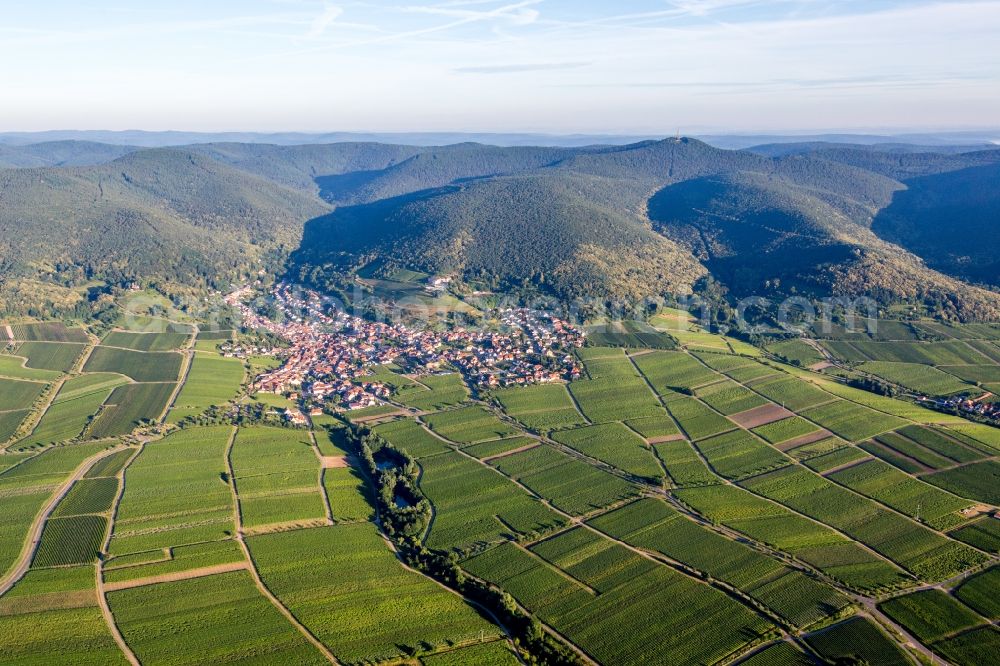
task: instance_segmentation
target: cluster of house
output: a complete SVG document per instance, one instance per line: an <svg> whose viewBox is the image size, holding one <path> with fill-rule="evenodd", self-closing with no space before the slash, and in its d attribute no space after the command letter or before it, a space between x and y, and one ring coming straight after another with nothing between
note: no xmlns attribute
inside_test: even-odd
<svg viewBox="0 0 1000 666"><path fill-rule="evenodd" d="M279 351L284 361L280 367L255 378L255 390L276 393L296 392L314 404L327 402L344 409L356 409L379 404L390 397L391 388L372 374L376 366L394 363L417 375L455 369L473 386L498 387L576 379L580 377L581 369L571 350L584 344L583 332L560 319L546 313L522 309L506 309L497 313L503 330L491 331L458 327L443 331L418 330L402 324L366 320L332 308L330 302L317 293L282 284L273 289L274 304L281 313L280 322L264 316L244 302L251 293L249 286L225 296L226 303L240 312L246 327L266 330L289 341L289 348Z"/></svg>
<svg viewBox="0 0 1000 666"><path fill-rule="evenodd" d="M993 395L988 393L978 398L956 397L948 398L940 402L946 406L957 409L962 412L967 412L973 414L995 421L1000 422L1000 403L987 400Z"/></svg>

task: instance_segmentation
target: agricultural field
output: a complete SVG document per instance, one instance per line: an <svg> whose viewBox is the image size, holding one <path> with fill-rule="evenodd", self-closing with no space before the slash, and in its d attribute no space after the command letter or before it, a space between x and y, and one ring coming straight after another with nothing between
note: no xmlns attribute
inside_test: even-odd
<svg viewBox="0 0 1000 666"><path fill-rule="evenodd" d="M799 412L804 409L832 401L835 397L807 382L783 374L775 378L753 383L753 390L788 409Z"/></svg>
<svg viewBox="0 0 1000 666"><path fill-rule="evenodd" d="M727 479L736 480L788 465L792 462L777 450L743 430L736 430L706 439L697 440L694 444L717 474Z"/></svg>
<svg viewBox="0 0 1000 666"><path fill-rule="evenodd" d="M957 525L965 520L960 511L971 506L971 502L942 491L935 487L912 477L879 460L870 459L832 473L826 476L835 482L929 525L936 529L946 529Z"/></svg>
<svg viewBox="0 0 1000 666"><path fill-rule="evenodd" d="M981 518L950 533L951 537L985 551L996 554L1000 553L1000 519L989 516Z"/></svg>
<svg viewBox="0 0 1000 666"><path fill-rule="evenodd" d="M24 366L27 360L23 357L0 353L0 376L9 378L20 379L35 381L51 381L59 378L61 373L57 371L34 369Z"/></svg>
<svg viewBox="0 0 1000 666"><path fill-rule="evenodd" d="M753 433L773 444L779 444L815 432L819 429L816 425L797 416L786 418L750 429Z"/></svg>
<svg viewBox="0 0 1000 666"><path fill-rule="evenodd" d="M648 354L638 355L632 359L649 382L661 396L672 391L685 390L689 391L697 387L717 380L720 376L689 354L677 352L657 352Z"/></svg>
<svg viewBox="0 0 1000 666"><path fill-rule="evenodd" d="M747 481L742 484L754 492L774 500L837 529L898 564L923 580L934 581L941 580L985 561L985 556L963 544L948 539L918 524L882 507L873 501L851 492L820 476L798 467L789 467Z"/></svg>
<svg viewBox="0 0 1000 666"><path fill-rule="evenodd" d="M985 620L949 594L939 589L931 588L903 596L893 598L879 604L879 608L923 643L929 645L948 636L981 624L985 624Z"/></svg>
<svg viewBox="0 0 1000 666"><path fill-rule="evenodd" d="M665 404L671 415L678 423L689 439L695 440L707 438L736 428L735 424L702 403L695 399L679 395L670 397Z"/></svg>
<svg viewBox="0 0 1000 666"><path fill-rule="evenodd" d="M564 519L496 471L457 452L448 452L421 460L420 487L434 507L434 518L427 541L430 547L445 550L458 549L549 529L564 523Z"/></svg>
<svg viewBox="0 0 1000 666"><path fill-rule="evenodd" d="M323 482L329 501L332 517L335 522L354 522L370 520L374 515L372 492L365 478L353 467L336 467L323 470Z"/></svg>
<svg viewBox="0 0 1000 666"><path fill-rule="evenodd" d="M112 372L125 375L138 382L176 382L179 378L183 357L177 352L145 352L99 346L93 350L84 367L84 372Z"/></svg>
<svg viewBox="0 0 1000 666"><path fill-rule="evenodd" d="M511 426L501 421L493 414L480 406L476 405L427 415L422 417L432 431L444 438L457 443L468 444L511 436L517 434L517 430Z"/></svg>
<svg viewBox="0 0 1000 666"><path fill-rule="evenodd" d="M1000 597L997 596L996 592L1000 583L1000 567L994 567L965 580L957 586L954 593L958 599L987 619L994 621L1000 620Z"/></svg>
<svg viewBox="0 0 1000 666"><path fill-rule="evenodd" d="M555 562L550 564L541 555L507 543L463 562L461 566L474 575L498 584L534 613L602 663L625 664L667 663L711 663L740 649L770 629L769 623L746 607L713 588L601 538L595 538L576 529L533 547Z"/></svg>
<svg viewBox="0 0 1000 666"><path fill-rule="evenodd" d="M121 331L115 330L107 333L100 343L104 346L124 348L138 351L153 352L169 351L180 349L186 345L190 338L190 334L170 332L164 332L150 333Z"/></svg>
<svg viewBox="0 0 1000 666"><path fill-rule="evenodd" d="M304 431L269 427L243 427L238 430L230 455L243 526L249 528L265 525L320 520L327 516L323 497L320 491L320 461L308 433Z"/></svg>
<svg viewBox="0 0 1000 666"><path fill-rule="evenodd" d="M175 388L175 384L165 383L146 383L142 384L127 384L116 388L106 400L100 412L92 422L86 434L96 438L120 436L128 433L145 422L154 422L160 419Z"/></svg>
<svg viewBox="0 0 1000 666"><path fill-rule="evenodd" d="M654 444L653 448L665 469L671 482L674 487L682 487L719 484L721 480L714 475L689 442L685 440L676 440Z"/></svg>
<svg viewBox="0 0 1000 666"><path fill-rule="evenodd" d="M94 566L76 566L48 569L30 570L9 592L0 598L0 662L8 664L71 664L85 666L124 666L129 663L116 644L99 608L95 585Z"/></svg>
<svg viewBox="0 0 1000 666"><path fill-rule="evenodd" d="M502 389L493 393L505 412L532 430L543 431L582 424L587 421L577 410L564 384L538 384L533 386Z"/></svg>
<svg viewBox="0 0 1000 666"><path fill-rule="evenodd" d="M731 380L725 380L702 387L695 391L697 397L724 415L731 415L768 404L766 400L750 390Z"/></svg>
<svg viewBox="0 0 1000 666"><path fill-rule="evenodd" d="M78 343L32 342L23 342L18 345L13 352L15 356L21 356L27 359L25 366L30 368L60 372L68 372L82 353L86 345Z"/></svg>
<svg viewBox="0 0 1000 666"><path fill-rule="evenodd" d="M113 591L106 594L114 619L125 639L140 660L159 663L212 664L235 662L317 664L327 663L323 656L256 588L250 574L239 571Z"/></svg>
<svg viewBox="0 0 1000 666"><path fill-rule="evenodd" d="M239 544L233 540L207 542L170 548L165 551L153 551L116 557L106 562L103 567L103 575L106 583L113 584L165 576L188 571L229 564L245 564L245 556Z"/></svg>
<svg viewBox="0 0 1000 666"><path fill-rule="evenodd" d="M636 495L638 487L610 474L571 457L548 446L541 446L495 459L490 463L505 474L517 480L561 510L574 515L584 514Z"/></svg>
<svg viewBox="0 0 1000 666"><path fill-rule="evenodd" d="M497 640L492 642L482 643L421 657L421 663L425 666L516 666L521 663L507 642L502 640Z"/></svg>
<svg viewBox="0 0 1000 666"><path fill-rule="evenodd" d="M249 537L247 543L265 584L298 619L343 662L380 661L401 657L423 645L438 646L451 642L499 636L499 631L457 596L419 574L403 568L371 524L355 524L290 531Z"/></svg>
<svg viewBox="0 0 1000 666"><path fill-rule="evenodd" d="M0 412L0 443L5 442L15 434L23 421L30 414L30 410L17 410L13 411Z"/></svg>
<svg viewBox="0 0 1000 666"><path fill-rule="evenodd" d="M29 409L40 396L42 391L46 388L46 384L37 382L9 379L0 379L0 412L22 410Z"/></svg>
<svg viewBox="0 0 1000 666"><path fill-rule="evenodd" d="M931 366L909 363L881 362L867 362L857 367L862 371L878 376L892 383L897 384L918 393L929 395L949 395L954 393L974 391L975 387L957 379L952 375Z"/></svg>
<svg viewBox="0 0 1000 666"><path fill-rule="evenodd" d="M962 497L984 502L994 505L1000 504L1000 462L993 460L987 460L921 476L924 480Z"/></svg>
<svg viewBox="0 0 1000 666"><path fill-rule="evenodd" d="M84 515L63 518L51 517L46 521L40 542L31 565L35 568L57 566L62 566L92 563L96 561L102 546L108 522L106 517L95 515Z"/></svg>
<svg viewBox="0 0 1000 666"><path fill-rule="evenodd" d="M26 341L71 342L85 343L89 341L83 329L76 327L67 327L60 322L44 322L40 323L13 324L12 328L15 340Z"/></svg>
<svg viewBox="0 0 1000 666"><path fill-rule="evenodd" d="M406 450L413 457L419 459L451 450L449 446L424 428L416 421L409 419L400 419L375 426L372 430L397 448Z"/></svg>
<svg viewBox="0 0 1000 666"><path fill-rule="evenodd" d="M419 385L398 391L395 397L396 401L413 408L421 410L435 410L459 404L467 400L470 394L461 377L458 373L445 373L443 374L425 375L418 378Z"/></svg>
<svg viewBox="0 0 1000 666"><path fill-rule="evenodd" d="M553 434L553 439L593 458L597 459L635 476L656 479L662 477L662 471L655 457L645 441L621 423L610 423L562 431Z"/></svg>
<svg viewBox="0 0 1000 666"><path fill-rule="evenodd" d="M104 373L75 375L64 382L53 402L25 442L32 444L46 444L70 440L80 436L92 418L109 397L114 389L126 383L127 379L121 375Z"/></svg>
<svg viewBox="0 0 1000 666"><path fill-rule="evenodd" d="M190 428L173 433L161 440L147 443L125 472L125 489L118 510L110 547L112 556L157 550L174 546L230 538L235 528L232 493L229 484L225 454L233 428L225 426Z"/></svg>
<svg viewBox="0 0 1000 666"><path fill-rule="evenodd" d="M902 426L906 423L897 417L875 411L845 400L837 401L802 411L801 415L850 442L860 441L889 430Z"/></svg>
<svg viewBox="0 0 1000 666"><path fill-rule="evenodd" d="M599 423L662 415L664 410L643 379L636 376L627 376L575 381L569 384L569 389L581 412L593 423Z"/></svg>
<svg viewBox="0 0 1000 666"><path fill-rule="evenodd" d="M813 650L830 663L858 663L877 664L881 666L912 666L911 661L902 649L895 644L872 620L864 617L855 617L807 636L805 640Z"/></svg>
<svg viewBox="0 0 1000 666"><path fill-rule="evenodd" d="M221 406L232 400L239 394L245 373L242 362L237 359L227 358L198 351L194 356L184 384L168 415L168 422L177 422L188 416L194 416L203 412L211 406Z"/></svg>
<svg viewBox="0 0 1000 666"><path fill-rule="evenodd" d="M795 365L808 366L822 362L827 359L811 345L801 340L793 339L767 345L765 349L769 352Z"/></svg>
<svg viewBox="0 0 1000 666"><path fill-rule="evenodd" d="M647 440L658 440L673 437L680 437L679 430L675 422L670 416L665 413L660 416L648 417L636 419L631 419L624 422L628 427Z"/></svg>
<svg viewBox="0 0 1000 666"><path fill-rule="evenodd" d="M822 524L798 514L779 504L754 495L737 486L728 485L699 488L691 488L675 491L677 498L714 522L720 523L780 550L785 551L853 589L865 591L892 589L907 580L902 570L875 555L862 546Z"/></svg>
<svg viewBox="0 0 1000 666"><path fill-rule="evenodd" d="M644 499L589 521L589 525L617 539L652 552L657 552L731 585L772 610L791 624L798 626L808 625L847 605L848 599L826 585L816 581L745 545L731 541L717 533L685 517L662 500Z"/></svg>

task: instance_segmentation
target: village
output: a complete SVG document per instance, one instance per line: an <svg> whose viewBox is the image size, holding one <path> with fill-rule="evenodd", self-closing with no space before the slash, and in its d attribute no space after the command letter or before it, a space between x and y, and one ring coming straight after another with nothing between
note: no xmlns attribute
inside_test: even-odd
<svg viewBox="0 0 1000 666"><path fill-rule="evenodd" d="M316 292L281 283L271 291L280 318L266 317L245 302L254 290L246 286L227 295L224 301L240 313L246 329L264 330L288 342L288 348L270 349L231 347L224 352L232 357L253 354L277 355L284 361L280 367L255 377L253 391L293 395L318 412L323 406L336 410L352 410L378 405L389 399L393 387L375 377L375 368L392 363L415 375L459 371L469 386L484 389L573 380L580 377L581 368L572 350L585 344L581 330L552 315L522 308L508 308L495 312L499 325L495 330L455 327L448 330L418 330L403 324L366 320L333 307L332 302Z"/></svg>

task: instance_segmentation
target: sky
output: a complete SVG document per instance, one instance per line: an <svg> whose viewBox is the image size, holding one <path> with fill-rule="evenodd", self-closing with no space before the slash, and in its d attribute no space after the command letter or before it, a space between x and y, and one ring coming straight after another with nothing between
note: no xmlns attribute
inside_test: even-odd
<svg viewBox="0 0 1000 666"><path fill-rule="evenodd" d="M1000 0L972 2L919 0L443 0L436 1L182 0L137 3L126 0L0 1L0 132L69 129L228 131L466 131L475 132L638 133L847 130L983 128L1000 125Z"/></svg>

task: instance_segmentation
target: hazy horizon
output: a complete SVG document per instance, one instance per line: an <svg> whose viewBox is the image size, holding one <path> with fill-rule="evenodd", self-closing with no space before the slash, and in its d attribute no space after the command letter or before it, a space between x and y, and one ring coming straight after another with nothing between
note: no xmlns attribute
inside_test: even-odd
<svg viewBox="0 0 1000 666"><path fill-rule="evenodd" d="M219 132L429 132L670 135L679 127L686 134L958 131L993 127L1000 114L1000 1L808 0L624 0L615 3L557 0L448 0L410 3L296 0L225 0L208 6L185 0L165 6L130 6L107 0L82 5L61 1L5 8L0 52L17 65L0 77L8 96L0 113L0 132L43 131L55 128Z"/></svg>

